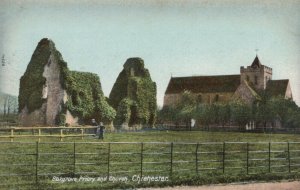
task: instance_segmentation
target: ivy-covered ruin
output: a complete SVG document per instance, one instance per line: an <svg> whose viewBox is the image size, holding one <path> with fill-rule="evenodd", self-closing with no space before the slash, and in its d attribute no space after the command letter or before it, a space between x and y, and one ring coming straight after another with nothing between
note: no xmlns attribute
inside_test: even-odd
<svg viewBox="0 0 300 190"><path fill-rule="evenodd" d="M29 125L61 125L67 123L70 118L76 118L75 123L85 123L90 122L91 117L100 121L111 121L115 118L116 112L107 102L102 91L99 77L96 74L84 72L70 71L67 66L67 64L63 59L59 51L56 50L55 45L51 40L45 38L41 40L35 50L27 67L26 71L20 80L19 99L19 108L21 123Z"/></svg>
<svg viewBox="0 0 300 190"><path fill-rule="evenodd" d="M117 109L117 114L114 121L115 127L120 127L120 125L127 126L148 126L150 127L154 125L156 118L156 83L152 81L149 71L144 66L144 61L140 58L129 58L125 63L122 70L119 75L113 87L109 97L109 102L116 111Z"/></svg>

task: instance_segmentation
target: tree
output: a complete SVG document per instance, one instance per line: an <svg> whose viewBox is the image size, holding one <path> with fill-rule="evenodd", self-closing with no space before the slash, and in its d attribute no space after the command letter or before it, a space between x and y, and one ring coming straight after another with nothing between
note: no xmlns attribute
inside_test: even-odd
<svg viewBox="0 0 300 190"><path fill-rule="evenodd" d="M251 107L243 102L238 101L234 101L230 103L230 106L231 120L235 122L241 127L245 126L252 118L252 112Z"/></svg>
<svg viewBox="0 0 300 190"><path fill-rule="evenodd" d="M269 100L267 104L268 104L269 110L271 112L273 120L278 119L281 123L283 127L287 127L288 121L291 120L291 116L292 117L296 114L297 116L297 108L298 108L294 101L290 99L285 99L284 97L280 96L276 97L274 97Z"/></svg>
<svg viewBox="0 0 300 190"><path fill-rule="evenodd" d="M285 123L285 126L287 126L291 128L299 128L300 130L300 108L298 107L297 109L293 110L289 110L288 113L289 111L287 119Z"/></svg>
<svg viewBox="0 0 300 190"><path fill-rule="evenodd" d="M163 122L174 122L178 121L178 117L177 115L178 111L175 107L171 106L166 106L162 108L162 109L158 111L158 121Z"/></svg>
<svg viewBox="0 0 300 190"><path fill-rule="evenodd" d="M255 103L253 110L254 109L255 109L254 116L254 120L258 123L262 123L263 125L264 132L267 127L267 123L272 123L274 117L274 113L272 108L270 102L269 102L271 98L270 95L264 92L262 92L261 95L261 99Z"/></svg>
<svg viewBox="0 0 300 190"><path fill-rule="evenodd" d="M199 104L195 110L193 115L197 120L199 122L205 126L205 128L209 129L209 125L213 123L214 123L215 119L214 110L211 105L205 104Z"/></svg>
<svg viewBox="0 0 300 190"><path fill-rule="evenodd" d="M178 111L178 118L185 123L186 126L191 127L191 120L193 116L194 110L195 112L197 102L195 97L192 95L190 91L184 91L181 97L181 100L177 107Z"/></svg>
<svg viewBox="0 0 300 190"><path fill-rule="evenodd" d="M226 123L230 122L231 113L230 106L229 104L217 104L218 108L218 121L223 127L227 124Z"/></svg>

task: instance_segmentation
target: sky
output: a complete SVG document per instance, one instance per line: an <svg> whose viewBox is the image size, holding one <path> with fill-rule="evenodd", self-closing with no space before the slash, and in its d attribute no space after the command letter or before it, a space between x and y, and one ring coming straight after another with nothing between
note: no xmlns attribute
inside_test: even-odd
<svg viewBox="0 0 300 190"><path fill-rule="evenodd" d="M48 38L54 41L56 48L60 51L70 70L84 71L96 73L100 78L104 94L108 96L118 75L121 71L126 60L131 57L140 57L144 60L145 66L150 72L152 79L157 85L157 95L158 105L162 107L164 94L171 77L187 76L239 74L241 66L250 66L257 53L262 64L273 68L273 79L290 79L294 100L300 106L300 0L273 1L269 0L248 0L244 1L232 0L189 0L185 1L173 0L124 1L112 0L99 1L93 0L80 1L62 0L43 1L31 0L23 1L9 0L0 0L0 56L5 55L6 62L5 66L0 66L0 91L18 96L19 80L24 73L36 46L42 38Z"/></svg>

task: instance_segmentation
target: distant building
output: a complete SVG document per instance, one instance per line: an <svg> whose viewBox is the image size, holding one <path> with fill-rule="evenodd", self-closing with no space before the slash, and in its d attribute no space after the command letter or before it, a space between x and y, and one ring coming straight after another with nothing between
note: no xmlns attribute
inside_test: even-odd
<svg viewBox="0 0 300 190"><path fill-rule="evenodd" d="M255 100L260 98L260 93L264 91L265 92L272 96L277 96L281 95L287 99L291 99L293 98L289 80L288 79L276 80L272 80L272 68L262 65L258 57L256 56L253 62L250 66L240 68L240 74L238 75L203 76L175 77L171 77L164 97L164 106L173 106L178 104L184 91L189 91L196 96L199 103L211 104L217 102L226 103L234 99L239 99L249 104L253 103Z"/></svg>

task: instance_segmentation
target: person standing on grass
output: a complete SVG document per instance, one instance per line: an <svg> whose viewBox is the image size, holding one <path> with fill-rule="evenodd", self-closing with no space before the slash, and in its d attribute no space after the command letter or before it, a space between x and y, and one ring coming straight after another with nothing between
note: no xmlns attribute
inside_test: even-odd
<svg viewBox="0 0 300 190"><path fill-rule="evenodd" d="M102 139L103 141L104 137L104 128L105 128L102 122L100 122L100 126L99 135L99 139Z"/></svg>

